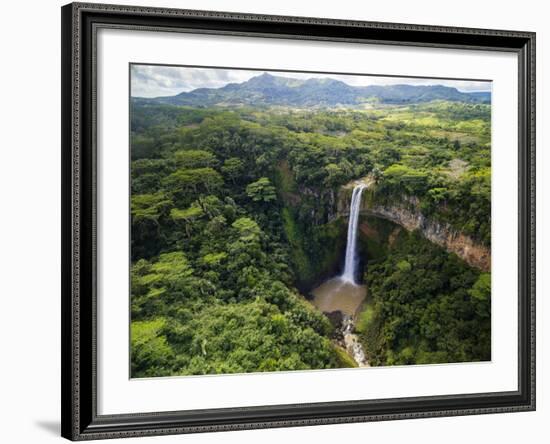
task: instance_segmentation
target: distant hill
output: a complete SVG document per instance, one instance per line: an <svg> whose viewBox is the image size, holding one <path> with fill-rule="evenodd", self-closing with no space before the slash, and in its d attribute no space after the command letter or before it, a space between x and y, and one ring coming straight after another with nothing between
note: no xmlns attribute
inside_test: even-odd
<svg viewBox="0 0 550 444"><path fill-rule="evenodd" d="M305 80L272 75L265 73L241 83L231 83L219 88L201 88L169 97L147 98L132 98L137 103L160 103L198 107L221 106L267 106L276 105L281 106L304 107L349 105L358 105L365 102L374 101L390 104L400 104L426 102L434 100L443 100L472 103L491 103L491 92L474 92L468 93L459 91L455 88L441 85L409 85L405 84L382 86L378 85L364 86L351 86L341 81L330 78L313 78Z"/></svg>

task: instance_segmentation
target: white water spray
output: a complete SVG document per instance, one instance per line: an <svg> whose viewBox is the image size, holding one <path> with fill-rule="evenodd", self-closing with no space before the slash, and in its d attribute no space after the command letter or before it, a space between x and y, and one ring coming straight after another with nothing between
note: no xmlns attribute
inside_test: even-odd
<svg viewBox="0 0 550 444"><path fill-rule="evenodd" d="M355 278L357 267L357 256L356 251L357 235L357 231L361 202L361 195L366 186L365 184L361 184L354 187L351 200L350 207L346 249L345 260L343 273L340 277L342 281L356 284Z"/></svg>

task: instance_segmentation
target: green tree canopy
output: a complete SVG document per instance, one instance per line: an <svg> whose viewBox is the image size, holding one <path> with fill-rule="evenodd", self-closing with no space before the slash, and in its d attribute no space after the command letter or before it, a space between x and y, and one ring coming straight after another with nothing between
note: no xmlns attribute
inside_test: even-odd
<svg viewBox="0 0 550 444"><path fill-rule="evenodd" d="M257 202L268 203L276 200L276 192L274 187L269 179L264 176L256 181L249 184L246 188L246 193L253 201Z"/></svg>
<svg viewBox="0 0 550 444"><path fill-rule="evenodd" d="M217 165L217 160L215 156L211 153L207 151L201 150L182 150L176 152L174 156L176 163L181 167L193 169L198 168L213 167Z"/></svg>

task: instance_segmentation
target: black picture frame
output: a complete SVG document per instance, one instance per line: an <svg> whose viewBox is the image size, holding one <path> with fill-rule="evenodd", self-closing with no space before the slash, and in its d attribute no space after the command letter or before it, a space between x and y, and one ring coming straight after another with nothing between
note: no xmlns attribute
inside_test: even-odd
<svg viewBox="0 0 550 444"><path fill-rule="evenodd" d="M524 411L535 410L535 33L525 32L295 17L274 16L80 3L73 3L62 7L62 80L62 351L62 437L78 440L293 426ZM519 137L518 142L519 176L518 190L519 204L519 256L518 391L505 392L300 404L101 416L97 414L96 357L96 250L95 77L95 38L98 27L191 32L362 43L368 43L513 52L517 55L519 68Z"/></svg>

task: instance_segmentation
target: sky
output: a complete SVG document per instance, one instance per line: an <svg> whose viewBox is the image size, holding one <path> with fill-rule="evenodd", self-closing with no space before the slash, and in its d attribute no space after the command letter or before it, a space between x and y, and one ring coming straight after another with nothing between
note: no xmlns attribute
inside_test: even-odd
<svg viewBox="0 0 550 444"><path fill-rule="evenodd" d="M319 74L254 70L179 67L173 66L143 65L132 65L131 76L131 96L136 97L151 97L170 96L200 88L217 88L222 87L229 83L240 83L266 72L273 75L304 79L313 78L333 78L354 86L405 84L416 85L442 85L454 87L463 92L480 91L490 91L492 82L484 81L476 81L393 77L362 75Z"/></svg>

